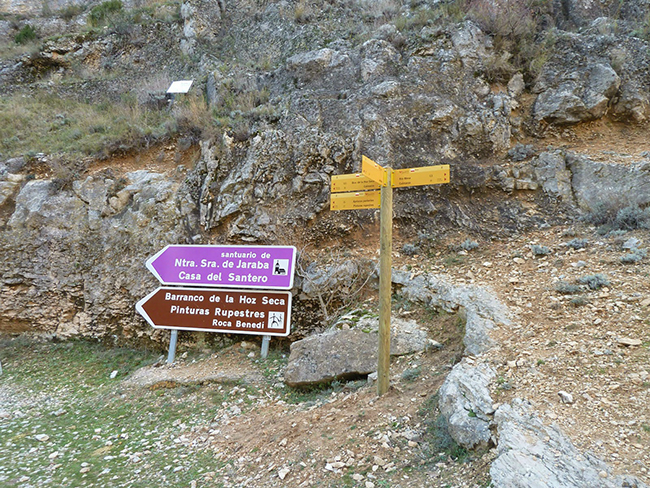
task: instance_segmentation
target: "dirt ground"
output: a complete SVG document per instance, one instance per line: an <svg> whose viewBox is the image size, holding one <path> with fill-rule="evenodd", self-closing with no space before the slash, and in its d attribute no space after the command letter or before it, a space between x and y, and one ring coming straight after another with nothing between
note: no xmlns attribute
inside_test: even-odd
<svg viewBox="0 0 650 488"><path fill-rule="evenodd" d="M473 284L488 287L513 313L512 324L494 331L493 336L499 345L484 357L499 373L491 392L496 405L520 396L531 401L544 422L558 425L581 451L591 451L612 466L617 474L630 474L650 483L650 260L646 258L635 264L621 264L622 244L636 238L642 247L650 243L650 230L638 230L607 237L601 236L591 227L580 224L545 229L504 241L478 242L475 250L446 252L436 257L406 256L394 251L394 267L445 275L458 284ZM496 452L490 450L456 458L442 448L438 453L432 435L435 418L435 393L462 350L456 317L433 316L420 309L409 317L428 325L430 337L446 345L442 350L392 360L390 393L378 399L374 385L361 381L341 384L327 395L295 392L296 403L278 399L276 391L284 388L281 364L261 372L267 381L260 381L256 345L246 341L219 355L219 368L211 369L209 363L153 368L135 374L130 382L150 387L157 382L194 380L213 371L254 385L260 391L249 399L255 407L242 410L236 405L227 405L212 423L189 431L186 437L200 449L210 449L226 464L208 475L228 486L468 486L489 486L489 465ZM597 275L609 283L594 289L578 285L578 278ZM573 294L560 293L561 283L577 286ZM532 246L545 247L549 254L534 255ZM449 248L464 241L465 236L450 238ZM567 243L582 241L585 247L576 250ZM559 392L570 394L571 403L563 403ZM374 308L375 302L365 302L364 306Z"/></svg>

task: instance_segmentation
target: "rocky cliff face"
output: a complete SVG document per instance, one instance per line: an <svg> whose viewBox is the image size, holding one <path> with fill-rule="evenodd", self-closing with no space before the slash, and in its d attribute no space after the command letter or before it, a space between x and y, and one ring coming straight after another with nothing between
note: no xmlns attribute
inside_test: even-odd
<svg viewBox="0 0 650 488"><path fill-rule="evenodd" d="M550 10L556 30L546 32L547 46L538 72L508 68L495 78L495 64L510 54L495 46L496 37L476 19L454 22L433 16L420 25L415 20L435 7L425 2L386 2L396 8L380 11L369 2L329 2L321 11L298 9L302 3L265 2L263 7L242 0L206 6L190 1L181 5L178 23L133 28L125 39L118 29L104 35L51 38L38 53L2 62L0 83L12 90L35 90L52 75L66 76L74 63L106 71L105 58L125 74L109 85L97 76L74 86L94 97L106 92L110 97L150 76L159 59L170 76L192 77L214 111L219 129L200 139L198 160L190 169L175 171L142 170L125 173L96 172L79 177L68 187L29 171L39 159L6 157L0 168L0 222L1 330L13 331L34 329L65 335L132 338L159 337L135 313L133 304L156 284L142 266L146 258L168 243L252 242L305 245L347 235L377 222L374 211L329 213L330 176L359 171L362 153L393 169L449 163L452 169L450 185L396 191L395 208L396 225L406 237L439 236L452 229L487 237L502 236L528 227L576 217L617 196L617 206L650 204L649 153L631 154L627 164L594 160L556 139L594 121L609 121L647 132L650 84L648 41L636 32L634 21L649 5L637 1L612 20L604 7L594 10L594 2L575 2ZM317 324L315 295L301 288L305 315L296 314L296 328L303 335ZM84 15L68 27L73 31L83 24ZM1 4L0 9L11 14L17 6ZM29 20L45 32L47 21Z"/></svg>

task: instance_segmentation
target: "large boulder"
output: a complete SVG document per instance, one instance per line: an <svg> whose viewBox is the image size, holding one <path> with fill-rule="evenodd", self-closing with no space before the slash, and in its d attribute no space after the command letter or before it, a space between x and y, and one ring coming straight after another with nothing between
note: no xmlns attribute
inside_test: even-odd
<svg viewBox="0 0 650 488"><path fill-rule="evenodd" d="M377 370L378 352L378 318L362 318L353 329L336 329L320 334L314 335L292 343L289 361L284 376L285 381L289 386L298 387L327 383L333 380L354 378L367 375ZM394 356L423 351L427 347L428 341L426 332L420 329L415 322L392 317L391 322L391 333L390 354Z"/></svg>
<svg viewBox="0 0 650 488"><path fill-rule="evenodd" d="M597 119L603 116L607 111L611 100L616 94L620 85L621 81L616 72L608 65L596 63L583 70L573 71L565 75L557 86L551 87L538 95L533 108L535 120L559 124L570 124Z"/></svg>
<svg viewBox="0 0 650 488"><path fill-rule="evenodd" d="M650 204L650 164L647 160L624 165L596 162L584 157L569 153L567 157L567 166L571 172L573 192L577 203L583 210L593 210L604 204L608 206L621 208L633 205L644 207Z"/></svg>

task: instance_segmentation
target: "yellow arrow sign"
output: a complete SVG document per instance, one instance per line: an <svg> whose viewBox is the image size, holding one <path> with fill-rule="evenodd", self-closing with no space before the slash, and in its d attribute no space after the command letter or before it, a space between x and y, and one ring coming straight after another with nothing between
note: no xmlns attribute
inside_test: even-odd
<svg viewBox="0 0 650 488"><path fill-rule="evenodd" d="M417 186L448 183L450 180L450 169L449 165L432 166L393 170L392 173L391 187Z"/></svg>
<svg viewBox="0 0 650 488"><path fill-rule="evenodd" d="M380 196L381 192L377 191L371 191L367 192L353 192L332 194L330 208L333 211L378 208L380 207Z"/></svg>
<svg viewBox="0 0 650 488"><path fill-rule="evenodd" d="M355 174L333 175L331 179L331 191L334 192L356 191L367 190L376 190L380 188L380 185L371 179L361 173L357 173Z"/></svg>
<svg viewBox="0 0 650 488"><path fill-rule="evenodd" d="M377 183L382 186L387 186L388 182L388 173L386 168L384 168L377 163L370 159L365 156L362 156L362 173L373 181Z"/></svg>

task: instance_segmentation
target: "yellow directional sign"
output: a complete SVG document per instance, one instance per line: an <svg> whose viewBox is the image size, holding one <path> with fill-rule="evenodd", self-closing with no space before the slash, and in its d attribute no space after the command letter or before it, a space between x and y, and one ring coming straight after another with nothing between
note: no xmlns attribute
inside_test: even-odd
<svg viewBox="0 0 650 488"><path fill-rule="evenodd" d="M440 165L436 166L432 166L393 170L392 177L391 186L395 187L416 186L447 183L450 181L450 169L449 165Z"/></svg>
<svg viewBox="0 0 650 488"><path fill-rule="evenodd" d="M382 186L387 186L388 182L388 171L377 163L370 159L365 156L362 156L362 173L367 177Z"/></svg>
<svg viewBox="0 0 650 488"><path fill-rule="evenodd" d="M331 191L334 192L358 191L365 190L376 190L380 188L380 185L371 179L361 173L357 173L355 174L333 175L331 179Z"/></svg>
<svg viewBox="0 0 650 488"><path fill-rule="evenodd" d="M333 211L363 209L379 208L381 199L380 196L381 192L377 191L371 191L367 192L355 192L331 194L331 202L330 209Z"/></svg>

